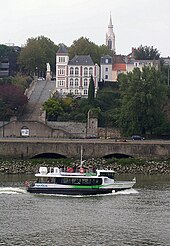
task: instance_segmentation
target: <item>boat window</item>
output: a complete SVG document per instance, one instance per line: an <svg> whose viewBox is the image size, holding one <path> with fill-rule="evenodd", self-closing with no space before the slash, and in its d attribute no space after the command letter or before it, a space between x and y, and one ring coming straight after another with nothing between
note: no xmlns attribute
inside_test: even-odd
<svg viewBox="0 0 170 246"><path fill-rule="evenodd" d="M81 184L81 179L79 178L72 178L72 184Z"/></svg>
<svg viewBox="0 0 170 246"><path fill-rule="evenodd" d="M87 179L83 178L82 179L82 185L100 185L102 183L102 179L98 178L94 179L96 178L92 179L94 178L85 178Z"/></svg>
<svg viewBox="0 0 170 246"><path fill-rule="evenodd" d="M102 179L100 178L75 178L77 177L73 178L68 178L65 177L61 178L56 178L55 182L59 184L70 185L75 185L79 184L84 185L101 185L102 183Z"/></svg>
<svg viewBox="0 0 170 246"><path fill-rule="evenodd" d="M100 175L98 176L102 176L107 177L111 179L115 179L114 178L115 173L109 172L100 172Z"/></svg>
<svg viewBox="0 0 170 246"><path fill-rule="evenodd" d="M73 183L71 181L73 180L70 178L56 178L56 183L61 184L65 184L69 185Z"/></svg>
<svg viewBox="0 0 170 246"><path fill-rule="evenodd" d="M36 182L37 183L55 183L55 179L51 177L46 178L48 177L41 177L37 179Z"/></svg>
<svg viewBox="0 0 170 246"><path fill-rule="evenodd" d="M114 182L113 181L107 178L104 178L104 183L107 184Z"/></svg>

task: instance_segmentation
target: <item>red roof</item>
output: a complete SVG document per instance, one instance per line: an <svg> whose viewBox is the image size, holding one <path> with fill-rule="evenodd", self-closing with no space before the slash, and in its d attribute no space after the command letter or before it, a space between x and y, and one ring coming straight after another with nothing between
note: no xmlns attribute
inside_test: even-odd
<svg viewBox="0 0 170 246"><path fill-rule="evenodd" d="M122 64L124 63L120 64L114 64L113 67L113 71L118 71L118 70L122 71L126 71L126 64Z"/></svg>

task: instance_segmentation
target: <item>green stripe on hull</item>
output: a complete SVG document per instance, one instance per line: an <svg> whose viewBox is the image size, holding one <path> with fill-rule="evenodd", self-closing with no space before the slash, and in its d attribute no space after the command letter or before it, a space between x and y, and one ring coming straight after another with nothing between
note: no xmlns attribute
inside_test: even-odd
<svg viewBox="0 0 170 246"><path fill-rule="evenodd" d="M98 185L91 186L87 185L89 186L75 185L73 186L71 186L71 188L82 189L97 189L103 187Z"/></svg>

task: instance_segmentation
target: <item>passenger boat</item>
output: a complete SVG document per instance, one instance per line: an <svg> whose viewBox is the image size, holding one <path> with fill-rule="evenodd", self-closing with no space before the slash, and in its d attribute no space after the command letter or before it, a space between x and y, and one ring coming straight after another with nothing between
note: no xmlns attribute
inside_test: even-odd
<svg viewBox="0 0 170 246"><path fill-rule="evenodd" d="M32 183L26 183L27 189L28 192L38 194L51 194L74 195L88 195L105 194L115 192L132 188L136 182L135 178L131 181L115 181L114 177L116 173L112 170L95 170L95 172L87 172L81 167L79 168L79 172L73 172L73 169L68 171L64 171L57 167L50 168L44 167L40 167L39 172L35 174L37 180Z"/></svg>

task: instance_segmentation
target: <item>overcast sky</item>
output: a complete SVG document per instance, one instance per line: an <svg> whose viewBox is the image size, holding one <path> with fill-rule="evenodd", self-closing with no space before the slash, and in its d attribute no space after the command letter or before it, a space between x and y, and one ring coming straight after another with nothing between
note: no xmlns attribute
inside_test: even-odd
<svg viewBox="0 0 170 246"><path fill-rule="evenodd" d="M153 46L158 49L163 57L170 56L170 0L4 0L0 0L0 44L13 43L20 46L25 44L28 38L35 37L42 35L51 39L56 44L63 43L69 46L76 40L82 36L99 45L105 44L105 37L109 20L109 16L111 11L113 25L116 39L116 53L125 55L130 53L132 47L137 47L141 45Z"/></svg>

